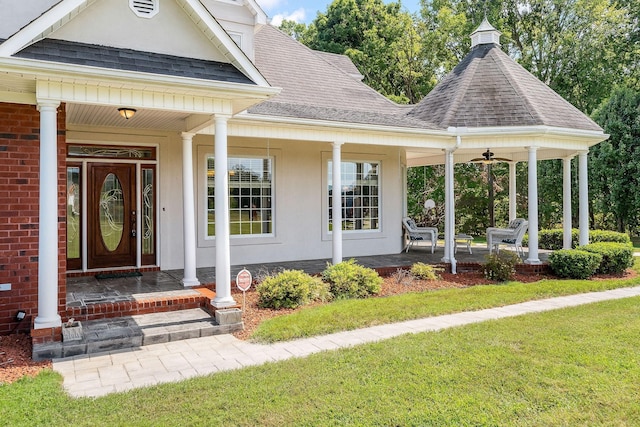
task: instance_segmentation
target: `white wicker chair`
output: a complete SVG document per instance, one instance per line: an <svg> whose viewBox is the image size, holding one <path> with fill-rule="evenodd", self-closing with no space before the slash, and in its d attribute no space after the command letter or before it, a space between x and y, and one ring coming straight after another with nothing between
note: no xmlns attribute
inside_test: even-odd
<svg viewBox="0 0 640 427"><path fill-rule="evenodd" d="M507 239L514 237L514 230L518 228L521 223L526 220L523 218L516 218L511 220L507 228L490 227L486 229L486 238L487 248L491 252L493 249L494 245L493 243L506 238Z"/></svg>
<svg viewBox="0 0 640 427"><path fill-rule="evenodd" d="M498 253L500 245L513 246L517 254L522 258L524 258L524 252L522 246L522 240L528 229L528 221L522 219L522 221L518 221L515 228L509 228L507 232L493 232L491 238L490 254L495 249ZM487 235L487 241L489 245L489 232ZM517 221L515 220L511 222Z"/></svg>
<svg viewBox="0 0 640 427"><path fill-rule="evenodd" d="M433 254L437 245L438 233L438 229L435 227L418 227L413 219L405 216L402 221L405 232L408 239L406 246L406 252L408 252L410 247L415 243L421 241L427 241L431 243L431 252Z"/></svg>

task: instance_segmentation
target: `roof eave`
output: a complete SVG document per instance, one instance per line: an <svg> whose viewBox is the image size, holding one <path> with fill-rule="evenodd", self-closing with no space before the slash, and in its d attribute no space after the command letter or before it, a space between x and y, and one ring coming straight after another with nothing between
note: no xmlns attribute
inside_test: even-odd
<svg viewBox="0 0 640 427"><path fill-rule="evenodd" d="M248 113L243 113L235 118L270 123L278 123L290 125L305 126L312 126L338 129L377 132L388 132L421 135L427 135L437 137L452 137L451 133L445 130L424 129L407 127L378 125L352 122L341 122L329 120L308 119L291 117Z"/></svg>
<svg viewBox="0 0 640 427"><path fill-rule="evenodd" d="M589 130L570 128L565 128L542 125L535 126L489 127L449 127L447 130L451 136L472 137L484 137L492 135L499 136L556 136L564 139L568 138L581 139L589 142L589 147L610 138L601 130Z"/></svg>
<svg viewBox="0 0 640 427"><path fill-rule="evenodd" d="M267 99L279 93L282 89L275 87L254 85L167 75L144 73L140 72L53 62L47 62L31 59L10 57L12 58L0 58L0 73L18 74L27 78L52 80L62 82L88 82L104 86L117 83L121 87L136 89L151 88L168 92L197 94L211 96L211 91L216 91L217 97L225 94L230 97L238 97L243 95Z"/></svg>

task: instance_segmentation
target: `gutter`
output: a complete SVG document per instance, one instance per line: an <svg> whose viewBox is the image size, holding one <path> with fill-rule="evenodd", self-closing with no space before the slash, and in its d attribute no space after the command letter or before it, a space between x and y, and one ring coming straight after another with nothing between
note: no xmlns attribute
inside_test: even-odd
<svg viewBox="0 0 640 427"><path fill-rule="evenodd" d="M120 83L122 88L145 90L153 90L163 92L198 94L211 98L211 91L223 92L230 97L242 96L248 98L257 97L267 99L280 93L282 89L277 87L254 85L239 83L217 81L138 72L53 62L46 62L25 58L0 58L0 73L17 74L23 78L37 80L41 79L60 82L83 82L106 87L108 83Z"/></svg>

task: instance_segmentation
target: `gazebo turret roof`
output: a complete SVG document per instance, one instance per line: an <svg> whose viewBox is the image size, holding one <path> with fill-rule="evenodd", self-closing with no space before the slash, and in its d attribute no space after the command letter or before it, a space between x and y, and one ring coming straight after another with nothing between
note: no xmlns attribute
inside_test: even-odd
<svg viewBox="0 0 640 427"><path fill-rule="evenodd" d="M503 52L499 44L500 33L485 19L472 36L472 48L468 55L419 103L407 115L435 125L440 128L459 127L477 128L483 127L543 126L592 131L603 131L597 124Z"/></svg>

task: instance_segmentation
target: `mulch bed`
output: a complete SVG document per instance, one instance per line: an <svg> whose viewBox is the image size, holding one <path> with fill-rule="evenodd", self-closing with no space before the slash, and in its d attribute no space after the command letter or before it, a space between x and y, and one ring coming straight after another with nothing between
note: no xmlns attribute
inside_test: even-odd
<svg viewBox="0 0 640 427"><path fill-rule="evenodd" d="M31 340L29 336L25 334L12 334L14 335L0 336L0 385L6 383L11 383L25 376L35 377L41 370L52 367L51 361L34 362L31 358L32 351Z"/></svg>
<svg viewBox="0 0 640 427"><path fill-rule="evenodd" d="M52 367L51 361L34 362L31 358L32 350L30 337L25 334L15 334L6 336L0 336L0 385L11 383L25 376L35 377L41 370ZM484 278L482 273L463 273L455 275L443 273L440 280L433 281L415 280L402 280L392 277L385 278L381 289L380 297L402 294L402 293L451 288L461 288L470 286L495 283ZM261 309L257 305L258 297L254 287L246 293L246 304L244 308L243 319L245 326L244 330L233 334L240 339L247 339L262 321L270 318L295 312L300 309L282 310ZM517 274L513 280L527 283L541 280L548 277L537 275L529 275ZM597 276L592 280L601 280L611 278L627 278L634 277L636 273L628 269L623 275L607 276ZM240 291L234 291L234 298L241 304L243 299Z"/></svg>

